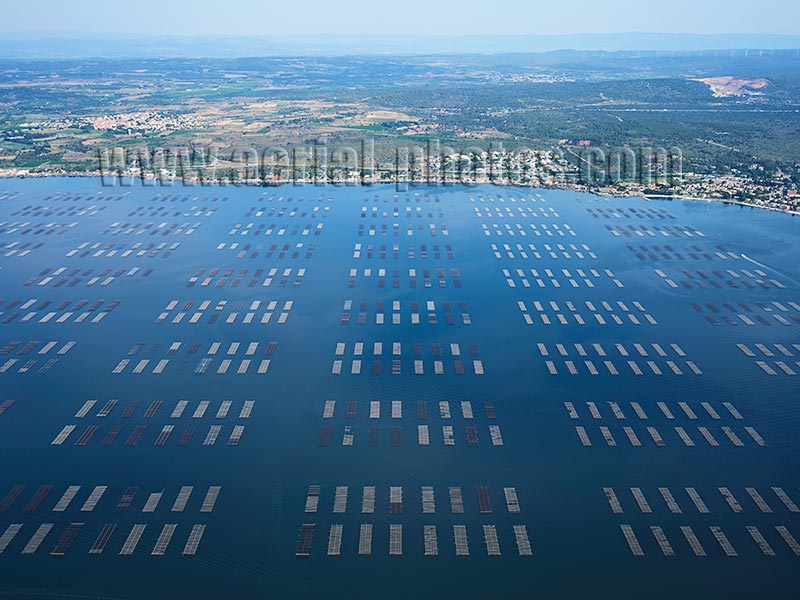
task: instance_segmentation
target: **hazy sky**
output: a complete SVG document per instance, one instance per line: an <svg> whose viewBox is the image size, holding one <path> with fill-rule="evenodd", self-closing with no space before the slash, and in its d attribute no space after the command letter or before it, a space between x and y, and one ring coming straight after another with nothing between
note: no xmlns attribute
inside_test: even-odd
<svg viewBox="0 0 800 600"><path fill-rule="evenodd" d="M51 31L112 33L289 35L331 33L429 34L547 34L638 32L718 33L800 33L800 1L796 0L667 0L663 2L635 0L575 0L561 1L509 0L477 3L473 0L404 0L397 2L369 0L310 0L295 2L272 0L239 0L235 2L208 2L201 0L135 0L131 2L100 0L38 0L32 4L16 1L3 3L0 31Z"/></svg>

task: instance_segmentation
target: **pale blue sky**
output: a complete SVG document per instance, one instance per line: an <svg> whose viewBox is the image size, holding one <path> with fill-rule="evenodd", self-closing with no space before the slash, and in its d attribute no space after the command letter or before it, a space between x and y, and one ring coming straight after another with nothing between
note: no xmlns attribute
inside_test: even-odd
<svg viewBox="0 0 800 600"><path fill-rule="evenodd" d="M800 33L800 0L760 0L754 2L739 0L571 0L563 1L507 0L477 3L473 0L405 0L394 2L375 0L310 0L295 2L268 0L240 0L233 2L205 2L201 0L135 0L128 2L101 0L37 0L31 3L6 0L3 4L0 31L30 31L163 34L304 35L325 33L432 34L557 34L626 32L630 31L696 33Z"/></svg>

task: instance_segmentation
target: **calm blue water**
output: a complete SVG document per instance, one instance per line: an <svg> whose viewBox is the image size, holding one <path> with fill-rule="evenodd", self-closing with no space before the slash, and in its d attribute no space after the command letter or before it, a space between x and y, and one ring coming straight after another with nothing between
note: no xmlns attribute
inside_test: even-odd
<svg viewBox="0 0 800 600"><path fill-rule="evenodd" d="M435 187L398 193L392 188L102 188L93 179L1 180L0 321L16 310L22 314L0 326L0 344L23 342L0 361L19 358L0 378L0 401L16 400L0 418L0 501L16 483L27 487L0 517L0 535L14 522L23 527L0 556L2 597L205 598L504 598L516 595L551 597L752 597L794 597L798 559L774 527L783 526L800 540L800 513L789 512L770 488L779 487L800 504L798 457L798 379L779 371L778 360L800 375L800 313L790 303L800 303L800 220L784 215L718 204L602 198L565 191ZM119 245L181 243L167 258L65 256L84 242ZM121 301L100 323L57 323L58 304L83 300ZM201 224L191 235L101 234L114 224ZM490 245L534 244L541 257L496 258ZM279 302L271 323L242 323L249 304ZM309 558L295 558L297 533L302 523L316 524ZM85 523L64 557L49 555L69 523ZM43 269L81 268L62 285L40 285ZM453 524L467 525L470 556L454 556ZM162 527L170 522L178 525L164 556L150 556ZM132 556L118 555L134 523L148 525ZM502 556L487 556L481 525L496 525ZM85 284L104 270L142 268L105 286ZM519 556L511 526L526 525L534 556ZM41 522L55 526L32 556L21 552ZM439 556L424 556L422 526L437 525ZM278 225L272 235L229 235L236 224ZM403 556L389 556L389 524L403 524ZM181 554L194 524L207 525L195 557ZM305 244L299 258L265 256L272 244ZM341 556L327 556L329 525L343 524ZM105 523L118 524L102 555L88 553ZM692 526L709 556L695 558L679 527ZM271 268L294 270L286 287L260 285ZM357 554L360 524L374 524L372 554ZM646 556L633 557L618 526L631 524ZM215 340L222 343L207 375L195 375L195 367ZM376 513L361 515L361 488L377 486ZM708 527L720 525L739 557L726 557ZM466 512L451 515L447 487L462 487ZM79 510L93 486L109 486L94 512ZM552 270L562 286L538 287L529 269ZM403 514L389 514L389 486L403 486ZM318 513L304 514L307 487L322 486ZM222 486L213 513L198 512L209 485ZM346 513L332 514L335 487L350 486ZM181 485L195 486L185 512L170 511ZM506 485L516 488L522 512L509 515L502 496ZM420 486L434 486L437 511L423 515ZM66 512L51 511L69 485L82 486ZM677 556L665 558L650 529L660 525ZM489 486L493 513L478 512L475 487ZM247 374L235 374L249 342L260 343ZM231 342L242 342L226 375L215 373ZM776 556L764 556L745 527L757 526ZM365 342L361 375L350 374L354 342ZM495 225L527 228L528 236L483 235ZM34 512L24 512L28 502L45 483L54 488ZM117 502L128 486L140 486L129 510L116 512ZM625 514L613 514L601 488L614 487ZM237 258L237 251L216 249L233 242L250 245L257 258ZM186 286L191 276L219 268L210 286ZM700 515L684 490L694 486L711 511ZM669 487L683 513L672 515L657 488ZM432 343L443 345L444 375L434 375ZM381 374L372 375L372 343L383 342ZM473 375L469 345L476 343L486 375ZM629 489L641 487L653 511L641 513ZM456 374L449 344L459 343L466 374ZM401 374L392 375L392 342L402 343ZM746 492L755 487L774 512L764 515ZM727 486L743 507L736 515L717 489ZM34 233L47 223L77 224L60 234ZM164 491L155 513L141 512L149 493ZM425 374L413 374L414 344L421 344ZM417 445L417 424L430 426L430 447ZM684 287L687 272L718 285ZM487 427L498 424L505 444L493 447ZM239 446L227 445L234 425L246 426ZM212 302L197 325L188 321L204 299ZM215 324L206 321L220 299L229 304ZM69 424L78 426L61 446L50 442ZM441 426L453 425L455 446L443 445ZM783 287L744 286L744 280L778 280ZM154 444L164 424L175 428L163 447ZM213 447L202 443L214 424L223 426ZM411 302L420 302L421 325L410 325ZM147 425L137 445L125 445L136 425ZM154 322L172 299L180 301L164 323ZM402 325L391 325L392 301L400 301ZM425 302L435 301L438 324L428 324ZM6 309L10 301L35 299L32 309ZM94 416L109 399L120 400L108 417ZM648 325L632 304L639 301L658 324ZM374 324L376 303L383 301L387 324ZM84 446L75 444L90 424L99 429ZM475 426L480 445L467 445L465 426ZM583 448L574 427L585 427L593 446ZM609 319L603 301L612 302L624 326ZM74 414L90 398L98 402L84 419ZM286 300L294 302L285 325L276 321ZM250 419L238 418L245 399L255 401ZM113 444L101 443L114 424L123 428ZM332 427L328 447L317 445L322 426ZM25 323L21 317L48 299L51 304ZM369 419L369 401L381 401L381 418ZM181 323L170 322L189 300L195 302ZM720 445L710 447L697 428L706 426ZM337 401L333 419L322 419L325 401ZM516 302L523 301L536 324L527 326ZM211 401L203 418L191 417L201 399ZM403 401L402 419L391 419L392 400ZM346 300L353 300L349 326L340 323ZM471 401L475 418L463 419L460 401ZM632 447L622 427L631 426L642 447ZM674 427L683 427L696 446L684 446ZM534 236L531 223L541 232L574 231L575 235ZM189 401L181 418L170 416L179 399ZM402 427L402 446L391 445L392 427ZM451 420L439 418L440 401L450 402ZM656 427L666 445L657 447L646 428ZM600 326L586 305L588 300L609 323ZM36 354L50 339L60 344L45 357ZM618 445L607 446L599 427L608 427ZM618 402L626 420L616 420L607 402ZM356 437L353 447L341 446L348 425ZM456 324L446 324L444 302L451 302ZM566 302L572 302L587 324L577 325ZM760 447L744 428L753 427L768 444ZM77 343L64 357L53 354L68 340ZM41 342L28 356L16 356L29 341ZM721 429L729 426L743 444L736 447ZM379 427L377 447L368 444L369 427ZM649 418L640 421L629 403L638 402ZM460 302L466 303L471 325L460 322ZM171 360L162 375L151 373L160 359ZM769 377L755 363L767 361L778 374ZM423 269L432 269L433 287L423 287ZM163 403L153 417L144 416L153 399ZM593 420L586 402L595 402L603 419ZM217 420L216 411L228 399L231 413ZM610 376L602 361L611 359L621 374ZM626 361L635 359L645 374L634 376ZM518 268L526 269L531 288L521 287ZM700 404L707 401L722 418L713 420ZM408 286L408 268L417 269L417 288ZM362 301L369 307L364 326L357 323ZM344 360L342 376L330 373L336 358ZM128 420L121 415L135 399L140 405ZM293 233L322 223L320 235ZM582 362L589 358L601 373L592 377ZM665 361L675 360L685 374L673 375ZM511 270L518 287L509 288L502 269ZM580 418L571 420L563 403L572 402ZM722 403L730 402L744 418L735 420ZM705 236L671 235L684 226ZM418 401L427 405L427 420L417 419ZM178 443L187 427L196 428L190 442ZM132 361L120 375L111 372L126 357ZM269 357L269 373L257 375L257 365ZM618 300L641 319L632 325ZM747 357L736 347L744 343L760 356ZM306 269L300 287L292 287L297 269ZM540 322L537 300L554 323ZM60 359L46 374L38 371L52 357ZM132 371L143 358L151 360L141 375ZM435 270L445 269L446 287L439 287ZM485 402L493 404L497 419L486 419ZM38 360L26 374L17 372L31 357ZM346 342L346 356L335 357L336 343ZM684 361L695 362L704 375L693 375ZM221 288L215 285L226 269L234 270ZM658 357L651 344L661 344L670 357ZM559 375L550 375L544 360L554 360ZM552 355L543 359L536 344L545 343ZM632 354L623 359L614 347L619 342ZM347 286L352 268L360 269L353 288ZM600 344L609 356L598 358L591 344ZM346 416L349 402L357 402L356 418ZM655 261L640 250L658 245ZM654 360L664 374L654 375L646 361ZM755 345L763 343L775 356L766 358ZM580 374L570 375L565 360L573 360ZM674 342L687 354L681 359L669 348ZM633 344L645 345L649 356L639 357ZM665 403L676 418L666 419L659 403ZM555 344L563 344L571 356L559 357ZM31 244L23 257L12 243ZM387 270L385 288L377 283L381 268ZM237 310L237 322L225 324L225 315ZM680 402L694 410L698 419L689 419ZM265 357L268 342L277 342L273 356ZM178 340L183 346L171 356L167 348ZM362 258L352 258L356 243L362 243ZM134 357L127 354L139 342L146 344ZM375 245L375 257L366 259L367 244ZM595 284L584 286L578 268ZM74 212L94 206L95 215ZM457 288L449 270L458 268Z"/></svg>

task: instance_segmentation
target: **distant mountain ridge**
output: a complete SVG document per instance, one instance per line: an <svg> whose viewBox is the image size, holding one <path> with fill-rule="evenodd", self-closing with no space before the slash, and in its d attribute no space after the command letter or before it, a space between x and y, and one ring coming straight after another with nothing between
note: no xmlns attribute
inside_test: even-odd
<svg viewBox="0 0 800 600"><path fill-rule="evenodd" d="M620 52L629 51L691 52L707 51L800 49L800 34L699 34L643 33L552 35L476 36L402 36L364 35L284 36L167 36L31 32L4 32L0 38L0 59L60 59L97 57L114 58L153 58L158 57L195 58L230 58L268 56L330 56L386 54L391 55L518 53L549 52L560 50Z"/></svg>

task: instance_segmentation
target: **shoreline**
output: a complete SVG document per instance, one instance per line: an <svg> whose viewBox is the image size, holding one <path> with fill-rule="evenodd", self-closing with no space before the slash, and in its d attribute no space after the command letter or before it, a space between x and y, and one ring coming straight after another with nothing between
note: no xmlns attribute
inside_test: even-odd
<svg viewBox="0 0 800 600"><path fill-rule="evenodd" d="M752 204L738 200L729 199L696 197L688 196L670 195L648 194L642 194L642 197L647 198L684 200L706 202L710 203L714 202L726 204L731 204L750 208L763 209L784 214L795 216L800 216L800 210L795 210L783 209L767 205Z"/></svg>
<svg viewBox="0 0 800 600"><path fill-rule="evenodd" d="M490 185L500 188L554 189L568 191L576 191L614 198L634 197L647 199L676 200L729 204L756 209L761 209L793 216L800 216L800 209L794 210L763 204L754 204L734 199L714 198L691 196L682 196L678 194L612 193L604 188L593 188L585 186L551 186L515 184L497 184L490 181L485 181L474 184L452 184L430 183L425 185L432 187L441 187L450 188L458 185L467 186ZM209 188L215 186L223 187L228 186L239 187L243 186L258 187L277 187L297 185L302 186L309 185L343 187L397 185L398 182L385 182L381 181L367 182L331 182L320 184L310 179L277 183L245 181L223 183L218 181L207 183L194 180L189 184L183 184L187 187ZM95 179L103 177L100 173L83 172L67 173L27 173L23 175L0 175L0 180L13 180L63 178L74 179L78 178ZM125 179L136 182L151 181L161 181L154 177L136 177L130 176ZM171 188L182 183L177 178L168 184L154 184L150 187ZM124 185L116 183L111 186L100 186L104 188L122 189L135 187L136 183Z"/></svg>

